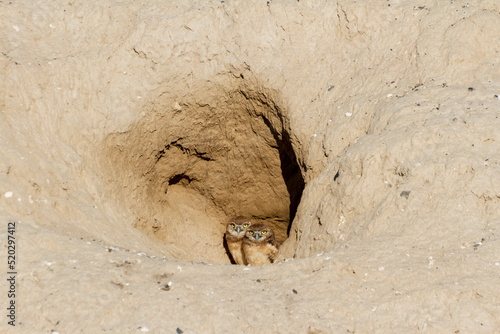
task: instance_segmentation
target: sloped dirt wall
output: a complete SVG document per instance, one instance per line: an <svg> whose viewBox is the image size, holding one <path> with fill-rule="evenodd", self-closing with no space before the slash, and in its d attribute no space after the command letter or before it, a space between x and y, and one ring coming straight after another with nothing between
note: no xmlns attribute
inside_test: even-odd
<svg viewBox="0 0 500 334"><path fill-rule="evenodd" d="M242 73L240 78L227 79L221 83L193 87L191 92L181 97L175 97L163 92L141 120L125 132L109 135L105 141L103 153L104 170L109 171L109 182L110 196L119 199L118 204L132 208L136 215L135 227L165 246L181 250L181 259L221 262L228 261L222 241L226 223L234 216L243 215L256 222L265 221L273 227L279 241L283 242L287 237L288 229L297 209L304 183L290 139L290 129L287 111L281 104L279 92L264 89L255 79L245 79Z"/></svg>

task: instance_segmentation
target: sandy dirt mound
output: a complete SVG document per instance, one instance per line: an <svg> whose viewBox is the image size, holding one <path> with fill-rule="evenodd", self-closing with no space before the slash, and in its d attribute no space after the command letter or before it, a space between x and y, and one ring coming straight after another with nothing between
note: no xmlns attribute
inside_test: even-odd
<svg viewBox="0 0 500 334"><path fill-rule="evenodd" d="M0 325L2 331L25 333L208 333L414 333L500 333L500 42L500 6L497 1L389 1L351 2L261 1L198 1L0 2L0 218L4 227L0 231L4 262L15 243L15 267L4 266L0 299L5 314ZM277 263L254 268L231 264L222 240L226 222L236 214L271 223L282 245ZM9 304L15 303L15 327L8 324Z"/></svg>

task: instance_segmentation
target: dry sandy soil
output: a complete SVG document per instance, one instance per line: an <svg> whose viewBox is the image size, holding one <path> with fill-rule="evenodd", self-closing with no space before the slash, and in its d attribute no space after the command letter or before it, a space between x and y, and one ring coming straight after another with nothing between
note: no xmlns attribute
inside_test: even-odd
<svg viewBox="0 0 500 334"><path fill-rule="evenodd" d="M500 3L496 0L265 1L62 1L0 1L0 232L2 265L0 272L1 332L42 333L500 333ZM223 243L224 224L235 214L272 224L282 245L277 263L257 267L231 265ZM15 222L15 297L8 299L8 222ZM8 307L13 300L16 307L15 327L8 324Z"/></svg>

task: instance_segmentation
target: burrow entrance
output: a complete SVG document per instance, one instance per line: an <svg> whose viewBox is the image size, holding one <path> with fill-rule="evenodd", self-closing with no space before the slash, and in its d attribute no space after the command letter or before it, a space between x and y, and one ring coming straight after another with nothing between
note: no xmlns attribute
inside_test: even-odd
<svg viewBox="0 0 500 334"><path fill-rule="evenodd" d="M133 225L152 239L164 245L167 253L179 259L219 263L230 262L222 243L226 222L233 216L240 215L250 217L256 222L264 220L272 226L279 241L283 242L287 237L289 227L297 209L304 186L304 182L290 138L290 129L285 109L281 107L278 93L264 88L240 77L227 84L213 84L198 88L185 95L162 94L146 112L144 117L127 131L110 135L105 142L104 160L110 176L109 188L110 194L124 210L130 210L134 220Z"/></svg>

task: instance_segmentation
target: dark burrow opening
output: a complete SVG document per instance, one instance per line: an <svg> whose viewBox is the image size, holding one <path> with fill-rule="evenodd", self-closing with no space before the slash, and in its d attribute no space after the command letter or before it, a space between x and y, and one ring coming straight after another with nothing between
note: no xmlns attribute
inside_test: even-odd
<svg viewBox="0 0 500 334"><path fill-rule="evenodd" d="M124 132L110 135L106 140L105 161L110 172L110 195L119 199L119 204L131 211L134 226L153 240L165 246L165 252L179 259L207 262L229 262L227 251L223 246L223 236L227 222L234 216L245 216L256 222L264 222L272 227L278 240L283 243L288 236L290 226L296 213L304 187L304 180L293 145L292 135L286 112L282 105L278 92L266 89L256 84L252 85L240 78L238 82L227 85L216 85L197 89L195 94L188 94L181 97L163 94L145 114L143 118Z"/></svg>

